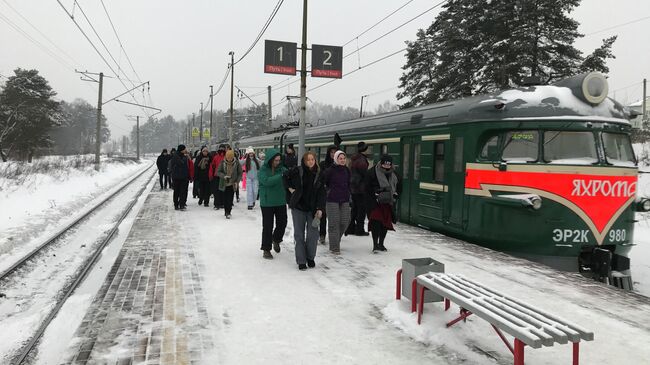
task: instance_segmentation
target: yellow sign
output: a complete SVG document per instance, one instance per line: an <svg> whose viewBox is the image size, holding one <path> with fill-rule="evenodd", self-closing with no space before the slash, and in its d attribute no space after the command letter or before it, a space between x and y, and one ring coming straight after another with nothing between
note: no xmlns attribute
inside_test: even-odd
<svg viewBox="0 0 650 365"><path fill-rule="evenodd" d="M210 138L210 130L208 129L204 129L203 132L203 138L208 139Z"/></svg>
<svg viewBox="0 0 650 365"><path fill-rule="evenodd" d="M200 133L199 129L196 127L193 128L191 133L192 137L199 137Z"/></svg>

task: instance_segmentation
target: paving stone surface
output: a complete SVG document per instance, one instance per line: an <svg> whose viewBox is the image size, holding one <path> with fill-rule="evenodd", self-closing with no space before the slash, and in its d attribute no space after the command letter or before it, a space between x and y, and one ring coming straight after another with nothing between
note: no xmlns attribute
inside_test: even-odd
<svg viewBox="0 0 650 365"><path fill-rule="evenodd" d="M76 333L75 354L66 364L200 364L204 354L214 346L209 328L210 322L201 284L201 269L197 263L193 247L192 235L187 233L178 213L173 210L170 191L159 191L154 188L147 198L116 260Z"/></svg>

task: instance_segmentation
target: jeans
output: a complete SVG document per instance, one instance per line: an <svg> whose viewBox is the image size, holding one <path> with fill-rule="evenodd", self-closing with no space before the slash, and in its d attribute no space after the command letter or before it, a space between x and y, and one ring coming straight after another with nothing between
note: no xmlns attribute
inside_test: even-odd
<svg viewBox="0 0 650 365"><path fill-rule="evenodd" d="M168 179L169 177L167 173L161 172L159 170L159 176L160 188L162 189L166 189L168 184Z"/></svg>
<svg viewBox="0 0 650 365"><path fill-rule="evenodd" d="M180 208L186 206L188 190L189 180L185 179L174 179L174 185L173 200L175 208Z"/></svg>
<svg viewBox="0 0 650 365"><path fill-rule="evenodd" d="M251 178L247 176L246 183L246 189L247 197L246 195L247 202L247 206L251 207L255 205L255 201L257 196L258 188L258 182L257 178Z"/></svg>
<svg viewBox="0 0 650 365"><path fill-rule="evenodd" d="M350 219L350 203L348 202L343 203L327 202L326 207L328 219L328 224L329 244L330 250L336 251L340 250L340 241L343 234L349 225Z"/></svg>
<svg viewBox="0 0 650 365"><path fill-rule="evenodd" d="M261 250L271 250L273 242L282 242L287 223L287 209L285 204L280 206L266 207L261 207L263 221L262 240ZM273 229L274 219L275 217L275 229Z"/></svg>
<svg viewBox="0 0 650 365"><path fill-rule="evenodd" d="M210 181L195 181L194 184L198 184L199 188L199 204L203 203L205 206L209 205L209 204L211 193Z"/></svg>
<svg viewBox="0 0 650 365"><path fill-rule="evenodd" d="M317 248L317 243L319 236L319 229L312 226L313 217L311 213L297 209L292 209L292 217L294 232L296 263L299 265L307 263L307 259L313 261L315 257Z"/></svg>

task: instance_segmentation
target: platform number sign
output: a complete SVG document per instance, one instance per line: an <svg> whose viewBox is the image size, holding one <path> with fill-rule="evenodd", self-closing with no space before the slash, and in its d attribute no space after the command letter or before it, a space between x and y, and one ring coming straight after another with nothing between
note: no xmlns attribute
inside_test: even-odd
<svg viewBox="0 0 650 365"><path fill-rule="evenodd" d="M342 78L342 47L334 46L312 44L312 68L311 73L312 77L338 78Z"/></svg>
<svg viewBox="0 0 650 365"><path fill-rule="evenodd" d="M264 70L265 73L270 73L290 75L296 75L297 44L295 43L269 40L265 40L265 47Z"/></svg>

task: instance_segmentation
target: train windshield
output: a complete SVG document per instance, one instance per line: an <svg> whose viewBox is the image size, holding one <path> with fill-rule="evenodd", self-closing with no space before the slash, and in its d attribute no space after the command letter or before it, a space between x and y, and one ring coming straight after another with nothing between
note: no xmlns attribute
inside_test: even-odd
<svg viewBox="0 0 650 365"><path fill-rule="evenodd" d="M592 132L558 131L544 131L544 161L548 163L555 164L590 165L598 162L598 157L595 137Z"/></svg>
<svg viewBox="0 0 650 365"><path fill-rule="evenodd" d="M608 163L620 166L636 166L637 162L631 145L629 136L625 134L605 132L601 134L606 158Z"/></svg>
<svg viewBox="0 0 650 365"><path fill-rule="evenodd" d="M538 147L539 135L538 131L513 131L506 134L502 157L503 161L518 163L534 162L538 160Z"/></svg>

